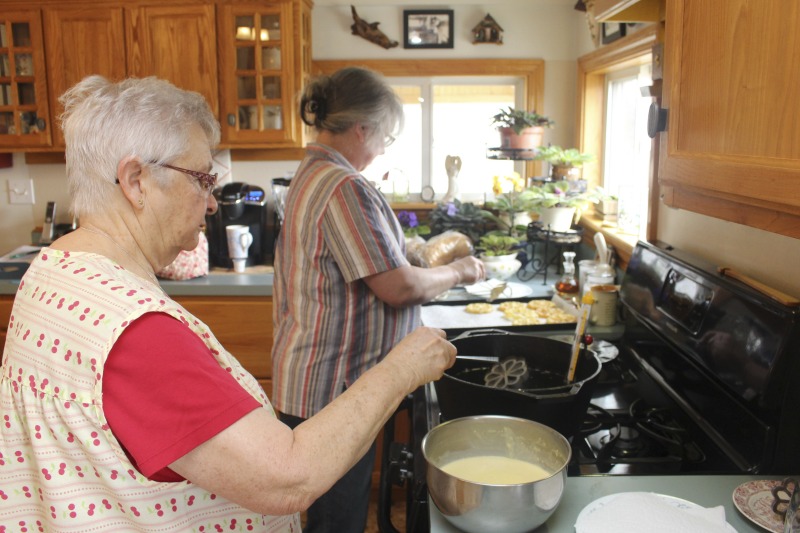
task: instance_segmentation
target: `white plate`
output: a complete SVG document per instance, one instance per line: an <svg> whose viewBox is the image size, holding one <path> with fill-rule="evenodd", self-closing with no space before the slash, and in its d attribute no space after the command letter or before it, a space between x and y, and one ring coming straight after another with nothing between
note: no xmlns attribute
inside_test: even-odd
<svg viewBox="0 0 800 533"><path fill-rule="evenodd" d="M506 282L506 288L497 299L521 298L527 297L533 293L533 289L526 285L520 283L510 282ZM463 287L467 292L477 297L485 299L489 297L492 289L504 282L492 279Z"/></svg>
<svg viewBox="0 0 800 533"><path fill-rule="evenodd" d="M618 494L611 494L595 500L586 506L579 514L576 520L575 527L576 533L593 533L585 525L589 523L590 515L609 503L622 494L627 493L620 493ZM650 493L662 499L667 503L679 509L698 509L702 507L689 501L667 495L655 493ZM726 522L727 530L731 533L737 533L736 529ZM583 527L579 527L583 521Z"/></svg>
<svg viewBox="0 0 800 533"><path fill-rule="evenodd" d="M783 533L783 519L771 509L773 498L771 489L780 484L781 480L756 480L743 483L735 489L732 496L734 504L741 513L752 522L769 531L779 533Z"/></svg>

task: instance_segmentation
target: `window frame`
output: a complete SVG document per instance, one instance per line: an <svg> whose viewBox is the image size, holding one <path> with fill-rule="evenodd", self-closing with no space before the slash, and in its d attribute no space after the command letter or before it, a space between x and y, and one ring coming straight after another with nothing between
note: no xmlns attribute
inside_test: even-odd
<svg viewBox="0 0 800 533"><path fill-rule="evenodd" d="M650 24L636 32L578 58L578 106L577 110L578 130L578 146L582 152L600 154L594 161L584 165L583 176L590 188L602 184L602 176L605 120L606 74L646 64L659 35L660 24ZM591 243L595 233L599 231L616 250L619 268L625 268L638 239L634 236L619 234L611 228L603 227L599 218L590 213L585 213L580 222L585 229L584 241ZM658 142L653 142L650 159L650 166L647 228L645 234L647 240L655 240L657 233L659 198L660 193L657 176L659 149Z"/></svg>

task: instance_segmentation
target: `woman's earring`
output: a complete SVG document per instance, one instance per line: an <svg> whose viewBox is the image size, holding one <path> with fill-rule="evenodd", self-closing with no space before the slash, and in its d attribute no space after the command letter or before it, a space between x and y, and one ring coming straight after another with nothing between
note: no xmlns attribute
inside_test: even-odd
<svg viewBox="0 0 800 533"><path fill-rule="evenodd" d="M144 206L144 200L143 198L139 198L138 203L139 208L143 208Z"/></svg>

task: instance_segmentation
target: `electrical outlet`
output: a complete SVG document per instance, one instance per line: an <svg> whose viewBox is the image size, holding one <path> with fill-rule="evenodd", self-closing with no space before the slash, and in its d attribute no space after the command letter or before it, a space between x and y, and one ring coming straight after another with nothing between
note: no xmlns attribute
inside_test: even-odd
<svg viewBox="0 0 800 533"><path fill-rule="evenodd" d="M8 184L9 204L29 204L31 205L35 203L33 180L31 179L9 179Z"/></svg>

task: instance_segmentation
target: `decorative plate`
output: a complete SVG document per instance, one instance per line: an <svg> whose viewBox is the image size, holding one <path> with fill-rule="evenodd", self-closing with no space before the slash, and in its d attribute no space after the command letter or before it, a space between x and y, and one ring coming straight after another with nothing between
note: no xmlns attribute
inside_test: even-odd
<svg viewBox="0 0 800 533"><path fill-rule="evenodd" d="M611 494L600 498L588 504L579 514L576 521L575 526L576 533L591 533L591 529L586 526L591 524L591 515L598 510L609 503L622 494L635 494L633 493L619 493L617 494ZM692 502L671 496L657 493L649 493L662 499L667 503L679 509L699 509L703 507ZM735 528L726 522L726 527L729 533L737 533Z"/></svg>
<svg viewBox="0 0 800 533"><path fill-rule="evenodd" d="M783 520L772 509L773 496L770 489L780 484L781 480L756 480L743 483L735 489L732 496L734 504L741 513L752 522L765 529L774 533L783 533Z"/></svg>
<svg viewBox="0 0 800 533"><path fill-rule="evenodd" d="M526 285L520 283L510 282L506 282L507 287L497 299L523 298L533 294L533 289ZM492 289L503 282L492 279L476 283L476 284L465 286L464 289L469 293L474 296L484 299L489 297Z"/></svg>

